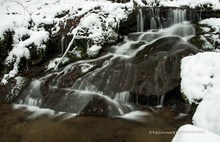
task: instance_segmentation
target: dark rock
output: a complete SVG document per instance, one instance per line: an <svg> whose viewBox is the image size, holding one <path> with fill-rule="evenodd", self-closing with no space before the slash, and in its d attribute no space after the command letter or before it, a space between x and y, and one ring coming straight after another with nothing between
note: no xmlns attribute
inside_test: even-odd
<svg viewBox="0 0 220 142"><path fill-rule="evenodd" d="M119 109L117 105L112 101L110 101L103 96L95 93L84 91L80 91L65 89L56 89L53 91L51 91L45 96L42 104L41 107L46 108L50 108L56 111L75 113L86 116L92 116L111 117L116 115L120 115L121 112L117 109ZM125 105L120 105L121 108L123 112L129 112L131 111L129 107Z"/></svg>
<svg viewBox="0 0 220 142"><path fill-rule="evenodd" d="M187 44L181 44L180 40L182 40L180 38L176 37L166 37L158 40L154 43L151 45L146 47L141 51L138 53L134 60L134 64L136 64L137 70L136 76L137 76L134 89L133 92L136 92L137 94L149 96L152 95L163 95L167 92L168 92L174 88L177 87L180 82L180 62L183 57L188 55L192 53L197 53L198 49L195 47L191 45Z"/></svg>
<svg viewBox="0 0 220 142"><path fill-rule="evenodd" d="M27 78L19 77L19 79L10 79L6 85L0 84L0 103L10 103L14 102L17 97L19 97L20 93L23 91L24 87L28 84L29 80Z"/></svg>
<svg viewBox="0 0 220 142"><path fill-rule="evenodd" d="M81 115L88 116L103 116L108 117L109 111L111 110L108 110L108 106L105 99L99 96L94 96L91 101L88 102L88 103L83 110L82 109Z"/></svg>
<svg viewBox="0 0 220 142"><path fill-rule="evenodd" d="M2 39L0 39L0 65L1 73L6 73L8 70L5 65L4 62L6 58L7 57L9 52L10 52L12 48L12 44L13 40L12 37L13 39L13 31L8 31L4 33L4 38Z"/></svg>

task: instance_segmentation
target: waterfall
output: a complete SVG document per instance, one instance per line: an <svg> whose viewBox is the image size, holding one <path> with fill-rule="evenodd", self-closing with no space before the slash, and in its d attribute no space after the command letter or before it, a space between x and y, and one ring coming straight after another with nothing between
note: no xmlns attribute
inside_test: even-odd
<svg viewBox="0 0 220 142"><path fill-rule="evenodd" d="M128 91L124 91L124 92L117 93L115 97L115 101L116 100L123 103L129 103L130 99L130 93Z"/></svg>
<svg viewBox="0 0 220 142"><path fill-rule="evenodd" d="M172 24L175 24L180 23L184 21L186 21L186 10L184 9L176 9L172 10L172 17L171 18L173 19Z"/></svg>
<svg viewBox="0 0 220 142"><path fill-rule="evenodd" d="M162 108L164 105L164 101L165 95L161 95L163 96L158 96L158 106L157 104L156 108Z"/></svg>
<svg viewBox="0 0 220 142"><path fill-rule="evenodd" d="M157 29L158 28L157 23L154 16L153 18L152 16L150 24L150 29Z"/></svg>
<svg viewBox="0 0 220 142"><path fill-rule="evenodd" d="M32 105L52 109L56 111L68 112L80 114L90 114L95 113L99 115L112 117L126 114L137 109L134 106L142 103L138 95L145 96L155 95L158 99L153 105L163 106L164 98L164 94L161 90L167 87L168 89L170 81L168 73L175 69L175 67L170 71L166 71L168 62L170 64L170 56L174 56L176 53L184 50L191 47L185 41L195 34L195 30L193 26L190 22L186 22L186 10L178 9L168 11L166 15L161 14L160 8L150 8L148 14L144 16L142 9L138 9L137 22L137 32L124 37L124 41L116 45L110 47L106 54L98 58L94 59L81 60L70 64L65 67L58 70L55 70L49 74L43 75L37 79L33 79L24 90L21 97L18 102L22 104ZM67 47L63 36L61 40L61 46L63 55L62 59L66 55L68 51L73 44L76 31ZM155 30L144 31L144 25L150 29L159 29ZM184 42L184 48L178 45ZM134 94L137 98L132 98ZM59 62L56 67L58 69ZM148 77L153 74L153 77ZM149 101L148 99L149 104L153 104ZM153 72L151 75L151 68ZM177 59L171 58L175 60L174 63ZM136 105L134 99L136 99Z"/></svg>
<svg viewBox="0 0 220 142"><path fill-rule="evenodd" d="M144 19L142 9L140 9L138 10L137 21L137 32L144 32Z"/></svg>
<svg viewBox="0 0 220 142"><path fill-rule="evenodd" d="M162 28L161 22L160 19L160 9L158 8L151 8L149 9L150 23L150 29L158 29Z"/></svg>
<svg viewBox="0 0 220 142"><path fill-rule="evenodd" d="M176 35L183 37L185 37L194 36L195 34L195 28L188 22L184 22L176 24L169 28L168 29L170 30L168 30L171 34Z"/></svg>
<svg viewBox="0 0 220 142"><path fill-rule="evenodd" d="M41 106L42 100L42 92L41 94L42 81L35 79L32 81L31 81L30 85L24 90L23 95L24 96L26 96L22 99L18 101L20 102L17 103L24 104L25 104L33 106Z"/></svg>
<svg viewBox="0 0 220 142"><path fill-rule="evenodd" d="M148 28L151 29L156 29L167 28L175 24L181 23L185 21L187 21L187 11L184 9L169 9L166 11L160 11L160 8L149 8L148 10L148 14L147 18L148 24L149 25Z"/></svg>

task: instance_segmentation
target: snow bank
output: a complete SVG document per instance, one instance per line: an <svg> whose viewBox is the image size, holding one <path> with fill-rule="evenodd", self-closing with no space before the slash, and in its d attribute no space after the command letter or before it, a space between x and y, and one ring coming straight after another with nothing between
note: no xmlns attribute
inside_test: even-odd
<svg viewBox="0 0 220 142"><path fill-rule="evenodd" d="M210 90L209 94L206 95L203 99L201 103L199 104L193 117L193 124L202 128L208 129L210 131L220 135L220 104L219 106L220 98L220 70L217 71L219 72L215 74L212 83L213 81L213 86ZM215 68L219 68L219 64L218 66ZM219 63L219 60L218 61Z"/></svg>
<svg viewBox="0 0 220 142"><path fill-rule="evenodd" d="M14 0L12 1L4 0L0 2L0 20L1 18L0 27L0 40L4 39L4 33L7 31L11 31L13 34L13 48L6 60L6 64L14 64L13 69L7 74L5 74L1 82L5 84L9 78L15 77L19 70L19 66L21 58L30 59L30 48L45 49L46 45L45 44L50 36L48 30L43 27L48 24L55 25L51 32L54 34L59 31L60 27L60 23L64 23L68 19L73 19L77 18L82 17L80 22L78 26L68 33L75 35L74 38L83 38L90 39L94 43L98 45L106 44L104 42L112 42L116 40L118 35L115 31L117 30L119 23L127 18L128 14L132 12L134 4L133 1L126 3L113 3L109 1L105 0L57 0L59 1L49 0L45 1L39 0L33 0L29 1L25 0ZM98 50L100 48L95 48ZM64 59L62 57L61 61Z"/></svg>
<svg viewBox="0 0 220 142"><path fill-rule="evenodd" d="M219 104L220 99L219 95L216 91L216 94L213 94L207 95L199 105L197 108L195 113L193 117L193 124L202 128L208 129L208 130L213 132L217 134L220 134L220 119L219 121L220 115L220 108L218 102Z"/></svg>
<svg viewBox="0 0 220 142"><path fill-rule="evenodd" d="M193 124L199 127L203 128L220 135L220 108L219 104L220 100L220 93L219 95L220 89L220 53L209 52L205 52L203 53L199 53L193 56L189 56L182 59L181 66L181 77L182 79L181 84L181 88L183 93L187 98L190 103L199 103L195 100L200 100L201 102L199 104L193 117Z"/></svg>
<svg viewBox="0 0 220 142"><path fill-rule="evenodd" d="M220 81L219 83L218 80L220 77L220 53L209 52L205 52L203 53L199 53L193 56L189 56L182 59L181 64L181 79L182 77L181 85L181 89L183 93L187 98L190 104L193 103L198 103L197 100L199 100L203 99L206 95L211 93L214 91L219 90L220 85Z"/></svg>
<svg viewBox="0 0 220 142"><path fill-rule="evenodd" d="M188 125L185 125L179 128L179 129L173 139L172 142L191 142L195 141L202 142L209 142L207 141L214 142L219 142L220 138L220 136L206 130L192 125L186 124Z"/></svg>

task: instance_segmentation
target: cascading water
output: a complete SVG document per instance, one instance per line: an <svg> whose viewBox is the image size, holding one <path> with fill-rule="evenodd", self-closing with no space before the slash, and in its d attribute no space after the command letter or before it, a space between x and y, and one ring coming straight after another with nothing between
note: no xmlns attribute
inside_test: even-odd
<svg viewBox="0 0 220 142"><path fill-rule="evenodd" d="M172 10L172 15L171 19L173 19L172 22L172 24L175 24L180 23L184 21L186 21L186 10L184 9L174 9L176 10Z"/></svg>
<svg viewBox="0 0 220 142"><path fill-rule="evenodd" d="M137 32L143 32L144 30L144 19L142 9L140 9L138 10L137 21Z"/></svg>
<svg viewBox="0 0 220 142"><path fill-rule="evenodd" d="M148 26L148 29L156 29L167 28L175 24L185 22L183 21L187 21L187 11L184 9L169 9L165 11L161 11L159 7L158 9L157 7L155 8L148 8L148 10L147 17L145 21ZM191 16L193 15L192 13ZM138 24L137 26L139 27ZM195 13L194 15L196 15ZM191 20L190 18L189 20Z"/></svg>
<svg viewBox="0 0 220 142"><path fill-rule="evenodd" d="M167 62L174 58L172 65L177 66L177 57L173 55L189 49L195 51L196 49L187 43L187 40L195 34L194 27L188 22L182 22L186 20L186 11L181 9L170 11L167 21L169 21L171 26L165 29L161 29L165 22L161 22L160 8L156 9L151 9L150 26L151 29L159 29L158 31L150 31L144 32L144 17L141 8L139 12L137 19L139 33L133 33L125 37L123 42L111 47L106 55L95 59L79 61L68 65L62 69L58 70L32 81L28 87L24 91L22 97L18 100L19 103L38 106L46 108L50 108L56 111L60 111L91 115L95 113L99 115L110 116L123 115L136 109L134 105L140 103L139 95L146 96L154 95L161 96L158 104L153 104L156 105L163 106L164 96L163 96L166 91L170 91L169 85L172 83L172 75L176 75L175 67L171 70L167 69ZM136 94L136 99L132 99L132 94ZM61 47L65 46L62 38L61 43ZM149 74L155 76L149 79ZM167 22L165 27L169 25Z"/></svg>
<svg viewBox="0 0 220 142"><path fill-rule="evenodd" d="M162 27L160 19L160 9L158 8L150 8L149 11L149 17L151 17L150 20L150 29L158 29L162 28Z"/></svg>
<svg viewBox="0 0 220 142"><path fill-rule="evenodd" d="M26 96L22 99L21 99L19 103L24 104L30 105L33 106L41 106L42 100L42 92L41 94L42 82L40 80L34 79L30 84L24 91L23 94Z"/></svg>

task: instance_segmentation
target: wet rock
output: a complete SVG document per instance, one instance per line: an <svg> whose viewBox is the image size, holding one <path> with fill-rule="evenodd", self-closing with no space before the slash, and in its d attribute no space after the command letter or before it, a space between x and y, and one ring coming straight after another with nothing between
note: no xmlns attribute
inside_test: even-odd
<svg viewBox="0 0 220 142"><path fill-rule="evenodd" d="M108 111L108 106L105 99L101 97L97 96L94 96L91 101L87 104L83 110L82 109L81 115L88 116L99 116L111 117L109 116L108 116L109 110Z"/></svg>
<svg viewBox="0 0 220 142"><path fill-rule="evenodd" d="M95 93L84 91L73 90L65 89L55 89L53 92L53 90L49 92L47 96L44 97L41 107L45 108L49 108L59 112L63 112L76 113L85 116L95 116L106 117L110 117L118 115L121 115L122 111L124 113L130 112L131 110L128 106L121 104L119 104L115 101L113 101L109 98L104 97L104 95L102 95ZM121 112L118 110L121 109Z"/></svg>
<svg viewBox="0 0 220 142"><path fill-rule="evenodd" d="M78 62L70 64L57 73L52 73L52 75L45 81L46 85L54 86L55 84L60 88L65 88L72 87L75 82L84 76L85 76L91 72L101 67L104 63L104 62L110 58L112 57L110 56L106 56L108 57L98 60L91 60L87 62L81 62L83 63Z"/></svg>
<svg viewBox="0 0 220 142"><path fill-rule="evenodd" d="M134 63L137 68L137 78L135 84L135 86L133 92L134 92L140 95L150 96L151 95L163 95L167 92L168 92L174 88L177 87L180 82L180 76L179 78L180 70L180 61L183 57L193 53L194 54L198 52L198 48L191 46L193 45L186 44L179 42L182 40L178 37L166 37L164 38L158 39L156 42L151 45L146 47L135 56Z"/></svg>

